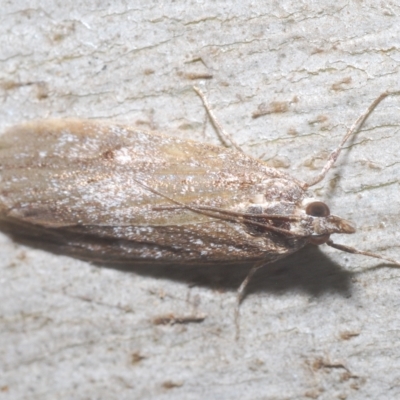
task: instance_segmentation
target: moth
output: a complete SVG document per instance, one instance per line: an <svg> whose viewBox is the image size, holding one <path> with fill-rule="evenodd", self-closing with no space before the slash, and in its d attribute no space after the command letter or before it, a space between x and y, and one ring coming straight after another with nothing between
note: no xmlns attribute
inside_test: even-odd
<svg viewBox="0 0 400 400"><path fill-rule="evenodd" d="M242 300L248 282L257 269L297 251L309 243L319 245L324 243L342 251L374 257L398 265L397 261L380 255L334 243L329 236L333 234L352 234L356 230L349 221L331 214L327 204L309 197L307 189L321 181L334 164L347 140L362 124L378 103L391 93L387 92L380 95L355 122L329 157L322 171L311 182L302 182L247 155L237 148L220 147L143 131L113 122L75 119L50 119L28 122L11 128L0 137L0 224L27 237L45 241L57 247L70 249L72 254L88 259L115 262L123 261L138 264L170 264L209 267L216 264L253 264L252 268L238 290L238 304ZM213 123L225 141L230 140L217 121L203 93L195 88L202 100Z"/></svg>

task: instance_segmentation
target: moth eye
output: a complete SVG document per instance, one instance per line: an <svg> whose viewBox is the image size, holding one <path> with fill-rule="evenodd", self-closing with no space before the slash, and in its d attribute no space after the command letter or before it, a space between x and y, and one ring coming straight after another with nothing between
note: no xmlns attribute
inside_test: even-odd
<svg viewBox="0 0 400 400"><path fill-rule="evenodd" d="M305 209L307 215L310 215L316 217L325 217L330 215L330 211L328 206L325 203L318 201L311 203L307 205L306 210Z"/></svg>

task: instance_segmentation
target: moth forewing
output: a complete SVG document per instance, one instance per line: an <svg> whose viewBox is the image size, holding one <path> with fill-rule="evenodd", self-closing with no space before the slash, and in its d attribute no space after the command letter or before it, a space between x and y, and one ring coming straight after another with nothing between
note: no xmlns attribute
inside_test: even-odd
<svg viewBox="0 0 400 400"><path fill-rule="evenodd" d="M99 257L99 251L110 254L110 247L116 258L136 262L211 264L217 262L232 263L272 261L291 253L304 245L306 241L302 234L290 239L269 229L279 230L283 225L290 234L290 222L267 217L271 215L291 217L304 201L304 192L300 182L244 154L225 148L145 132L113 123L69 119L36 121L14 127L0 137L0 163L2 178L0 189L0 218L11 226L16 221L34 225L38 229L56 232L55 239L80 251L83 258ZM107 240L107 246L95 246L96 239ZM222 215L223 211L238 213L228 218ZM254 210L262 215L250 218ZM213 214L205 211L206 207L215 210ZM189 207L170 207L177 203Z"/></svg>

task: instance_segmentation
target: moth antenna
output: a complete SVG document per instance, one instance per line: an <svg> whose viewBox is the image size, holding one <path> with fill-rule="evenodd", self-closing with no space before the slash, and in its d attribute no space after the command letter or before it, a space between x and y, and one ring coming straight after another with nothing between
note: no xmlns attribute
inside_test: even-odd
<svg viewBox="0 0 400 400"><path fill-rule="evenodd" d="M237 222L234 218L234 216L247 217L253 217L253 214L239 213L230 212L225 210L214 207L198 207L185 204L172 198L153 188L152 188L136 179L132 178L134 180L141 186L153 193L165 198L178 205L182 208L187 209L200 214L209 216L216 219L223 220L230 222ZM295 233L285 229L277 227L267 224L261 223L254 221L249 220L240 222L246 222L254 226L258 226L272 232L280 233L286 236L293 237L303 237L303 235ZM155 207L152 209L161 209L164 207ZM254 214L258 217L264 214ZM204 211L208 209L213 211L211 212ZM295 216L293 220L298 220ZM290 220L290 217L286 219Z"/></svg>
<svg viewBox="0 0 400 400"><path fill-rule="evenodd" d="M287 216L289 215L277 214L268 214L262 213L258 214L241 212L237 212L229 210L225 210L217 207L209 206L196 206L196 209L200 210L213 211L217 212L221 214L226 215L242 217L260 217L272 219L278 219L288 221L301 221L301 216L293 215ZM170 210L174 210L182 208L188 208L185 206L175 205L177 206L155 206L151 209L158 211Z"/></svg>
<svg viewBox="0 0 400 400"><path fill-rule="evenodd" d="M226 132L218 121L211 108L206 97L202 91L197 87L193 86L194 91L198 94L201 99L209 117L221 140L226 147L234 147L238 151L245 154L238 144L232 139L231 135Z"/></svg>
<svg viewBox="0 0 400 400"><path fill-rule="evenodd" d="M347 132L336 149L331 152L325 165L319 174L313 179L309 182L304 185L304 190L322 181L328 172L332 167L335 163L339 156L342 150L344 145L349 138L351 136L360 129L369 116L379 103L388 96L400 95L400 91L396 91L392 92L387 91L378 96L370 105L363 114L360 115Z"/></svg>
<svg viewBox="0 0 400 400"><path fill-rule="evenodd" d="M329 240L325 243L329 246L342 251L353 254L358 254L363 255L374 258L380 259L391 263L395 265L400 266L400 262L390 258L382 256L381 255L366 251L362 251L351 247L335 243L331 240Z"/></svg>

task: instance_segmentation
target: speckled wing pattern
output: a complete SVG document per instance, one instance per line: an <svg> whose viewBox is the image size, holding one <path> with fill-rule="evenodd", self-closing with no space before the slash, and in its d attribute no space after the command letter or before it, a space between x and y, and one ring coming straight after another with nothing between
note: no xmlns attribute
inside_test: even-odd
<svg viewBox="0 0 400 400"><path fill-rule="evenodd" d="M26 228L33 236L74 248L86 258L100 258L130 260L137 262L212 263L219 262L234 263L257 260L273 261L297 250L306 244L306 239L289 239L281 235L269 232L262 234L249 230L245 223L219 219L178 205L182 204L194 207L207 206L237 212L249 212L260 197L270 213L292 215L303 199L304 193L300 183L291 177L266 166L261 162L245 155L225 148L141 131L118 124L95 121L67 119L36 121L16 126L0 137L0 218L4 223Z"/></svg>

